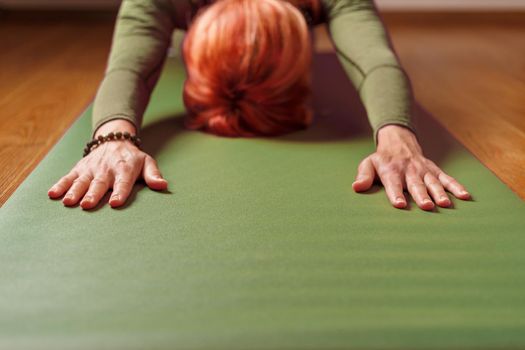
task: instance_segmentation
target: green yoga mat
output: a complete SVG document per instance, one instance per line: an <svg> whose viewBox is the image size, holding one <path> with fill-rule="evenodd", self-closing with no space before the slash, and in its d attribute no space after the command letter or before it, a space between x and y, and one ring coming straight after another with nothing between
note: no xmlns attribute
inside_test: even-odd
<svg viewBox="0 0 525 350"><path fill-rule="evenodd" d="M154 155L170 185L170 192L153 192L142 184L136 185L127 207L111 210L106 200L93 211L64 207L61 202L47 199L47 189L79 160L85 140L90 137L90 109L84 113L0 210L0 349L467 349L516 349L525 347L525 203L451 137L420 107L415 117L425 153L472 192L473 201L453 200L454 208L424 212L412 201L409 210L394 209L387 200L382 187L376 186L366 194L355 194L351 187L359 161L375 149L363 110L334 55L316 55L314 73L316 119L312 128L277 138L229 139L183 129L181 118L184 112L180 99L184 70L179 61L170 59L148 109L142 133L146 151Z"/></svg>

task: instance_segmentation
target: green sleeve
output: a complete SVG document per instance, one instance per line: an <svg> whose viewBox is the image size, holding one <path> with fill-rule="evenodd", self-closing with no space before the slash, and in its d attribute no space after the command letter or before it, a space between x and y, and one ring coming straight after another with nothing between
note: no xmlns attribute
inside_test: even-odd
<svg viewBox="0 0 525 350"><path fill-rule="evenodd" d="M126 119L134 123L139 131L142 120L142 116L148 103L152 90L158 79L169 47L171 43L171 38L175 25L173 18L172 4L170 0L124 0L119 10L108 64L104 78L98 90L94 103L92 122L93 135L99 126L108 121L115 119Z"/></svg>
<svg viewBox="0 0 525 350"><path fill-rule="evenodd" d="M398 124L409 128L415 133L416 131L410 119L412 106L412 94L409 81L389 43L386 31L378 15L372 0L323 0L328 28L342 66L358 92L367 112L369 121L373 131L374 140L377 145L377 132L383 126L389 124Z"/></svg>

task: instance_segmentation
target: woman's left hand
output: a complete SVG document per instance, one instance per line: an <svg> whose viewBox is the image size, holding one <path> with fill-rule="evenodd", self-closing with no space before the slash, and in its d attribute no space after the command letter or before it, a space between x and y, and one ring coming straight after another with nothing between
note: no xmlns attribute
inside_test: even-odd
<svg viewBox="0 0 525 350"><path fill-rule="evenodd" d="M380 180L385 188L387 196L392 205L397 208L404 208L408 205L403 190L407 189L419 207L424 210L432 210L436 204L441 207L449 207L451 202L445 191L446 189L459 199L466 200L470 199L470 195L462 185L452 177L443 172L435 163L424 157L420 146L414 134L410 129L396 125L387 125L379 129L377 151L364 159L359 165L356 179L352 186L355 192L360 192L368 190L376 179Z"/></svg>

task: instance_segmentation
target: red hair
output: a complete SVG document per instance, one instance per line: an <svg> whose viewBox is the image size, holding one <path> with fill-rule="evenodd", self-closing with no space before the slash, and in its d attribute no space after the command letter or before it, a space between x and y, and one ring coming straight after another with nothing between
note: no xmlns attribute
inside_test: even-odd
<svg viewBox="0 0 525 350"><path fill-rule="evenodd" d="M306 21L300 11L290 3L280 0L218 0L197 15L186 36L183 45L183 54L187 72L187 79L184 86L183 98L188 114L185 125L191 129L200 129L217 135L234 137L238 136L277 135L304 128L311 123L312 115L307 105L310 95L310 76L311 48Z"/></svg>

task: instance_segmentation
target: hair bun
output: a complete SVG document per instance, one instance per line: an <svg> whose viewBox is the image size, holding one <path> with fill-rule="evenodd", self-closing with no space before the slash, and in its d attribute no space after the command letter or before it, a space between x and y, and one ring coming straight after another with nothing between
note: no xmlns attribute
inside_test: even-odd
<svg viewBox="0 0 525 350"><path fill-rule="evenodd" d="M199 129L225 136L277 135L303 128L310 124L312 115L306 105L310 95L310 76L311 49L307 25L300 11L289 3L279 0L254 1L250 0L231 0L216 2L198 15L186 36L183 46L183 52L187 73L183 96L188 115L186 126L192 129Z"/></svg>

